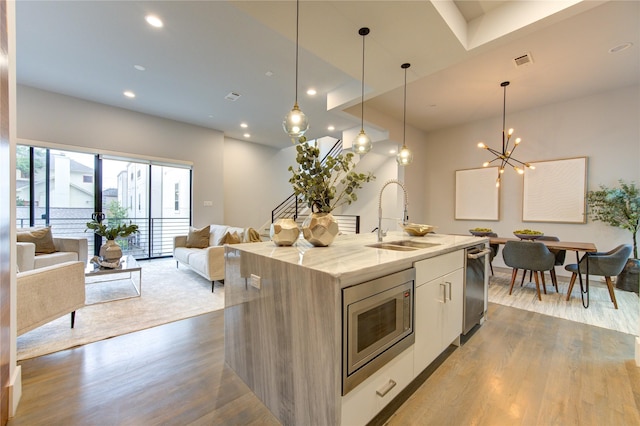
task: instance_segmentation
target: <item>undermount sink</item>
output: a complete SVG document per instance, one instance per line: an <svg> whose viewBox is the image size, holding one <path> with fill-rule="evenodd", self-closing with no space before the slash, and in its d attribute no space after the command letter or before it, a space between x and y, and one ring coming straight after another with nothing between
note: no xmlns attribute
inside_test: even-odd
<svg viewBox="0 0 640 426"><path fill-rule="evenodd" d="M436 243L432 243L419 241L409 240L397 240L399 241L384 242L368 245L368 247L399 251L408 251L420 249L433 247L441 244Z"/></svg>

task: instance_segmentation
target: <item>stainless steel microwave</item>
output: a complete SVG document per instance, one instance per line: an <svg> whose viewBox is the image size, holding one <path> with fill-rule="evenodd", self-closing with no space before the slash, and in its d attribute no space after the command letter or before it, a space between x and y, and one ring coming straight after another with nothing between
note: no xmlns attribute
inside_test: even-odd
<svg viewBox="0 0 640 426"><path fill-rule="evenodd" d="M370 281L346 288L342 290L343 326L343 396L389 361L414 343L414 313L415 269L411 268Z"/></svg>

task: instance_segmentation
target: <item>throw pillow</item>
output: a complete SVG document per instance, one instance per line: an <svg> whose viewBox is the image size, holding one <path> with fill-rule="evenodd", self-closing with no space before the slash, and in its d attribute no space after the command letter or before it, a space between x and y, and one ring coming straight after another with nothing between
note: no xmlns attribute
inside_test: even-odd
<svg viewBox="0 0 640 426"><path fill-rule="evenodd" d="M237 232L232 232L234 233L227 232L224 236L221 241L221 245L226 244L237 244L242 242L241 237L239 236Z"/></svg>
<svg viewBox="0 0 640 426"><path fill-rule="evenodd" d="M186 248L207 248L209 244L210 225L207 226L199 229L191 227L189 229L189 233L187 237Z"/></svg>
<svg viewBox="0 0 640 426"><path fill-rule="evenodd" d="M35 244L35 255L44 254L48 254L56 252L56 248L54 244L50 226L45 228L38 228L17 232L17 242L29 242Z"/></svg>
<svg viewBox="0 0 640 426"><path fill-rule="evenodd" d="M249 242L260 242L262 241L260 236L258 232L254 229L253 228L249 228L247 232Z"/></svg>

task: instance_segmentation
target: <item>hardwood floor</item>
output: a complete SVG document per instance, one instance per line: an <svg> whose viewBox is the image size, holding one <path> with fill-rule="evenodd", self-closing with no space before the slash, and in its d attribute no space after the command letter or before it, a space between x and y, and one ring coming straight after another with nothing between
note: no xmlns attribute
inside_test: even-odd
<svg viewBox="0 0 640 426"><path fill-rule="evenodd" d="M634 336L491 303L488 321L461 347L455 350L412 396L389 418L388 425L544 425L563 424L598 425L640 425L640 369L634 365ZM30 425L270 425L279 423L237 376L224 363L223 311L211 313L22 362L23 396L15 418L9 421L9 426Z"/></svg>

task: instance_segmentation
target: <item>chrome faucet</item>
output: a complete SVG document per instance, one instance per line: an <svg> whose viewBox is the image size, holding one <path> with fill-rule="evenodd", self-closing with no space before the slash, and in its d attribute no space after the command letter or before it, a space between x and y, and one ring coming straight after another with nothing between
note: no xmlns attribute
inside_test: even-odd
<svg viewBox="0 0 640 426"><path fill-rule="evenodd" d="M393 179L386 182L383 186L380 192L379 197L378 220L378 231L377 229L378 242L383 242L383 237L387 234L382 231L382 194L385 188L390 184L394 183L400 186L404 193L404 208L402 221L403 225L407 225L408 221L408 194L406 189L404 185L399 180Z"/></svg>

